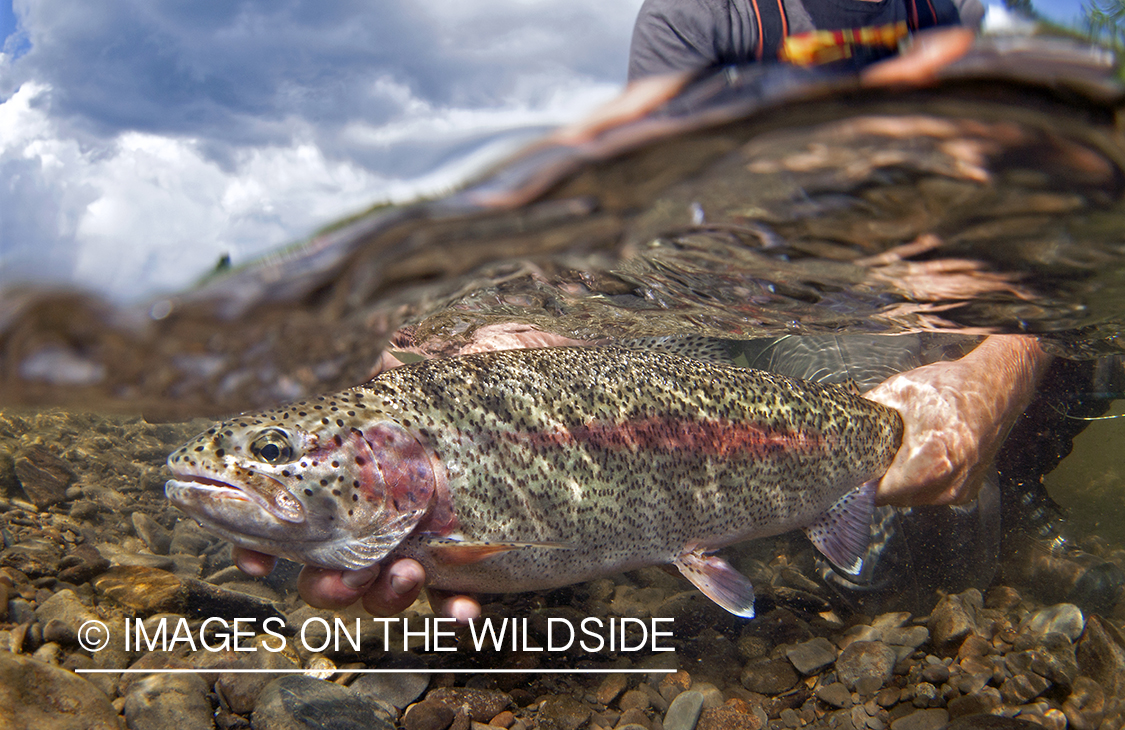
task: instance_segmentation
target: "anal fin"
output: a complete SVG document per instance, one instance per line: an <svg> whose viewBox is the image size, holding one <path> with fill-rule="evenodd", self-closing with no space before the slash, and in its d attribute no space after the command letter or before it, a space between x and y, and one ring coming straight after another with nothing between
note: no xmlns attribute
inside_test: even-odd
<svg viewBox="0 0 1125 730"><path fill-rule="evenodd" d="M754 591L749 579L719 557L704 554L701 550L691 550L681 554L673 562L683 576L699 589L702 593L727 611L744 618L754 618Z"/></svg>
<svg viewBox="0 0 1125 730"><path fill-rule="evenodd" d="M822 554L839 570L850 577L862 573L862 562L870 540L872 519L877 479L865 483L843 496L812 524L804 528L806 535Z"/></svg>

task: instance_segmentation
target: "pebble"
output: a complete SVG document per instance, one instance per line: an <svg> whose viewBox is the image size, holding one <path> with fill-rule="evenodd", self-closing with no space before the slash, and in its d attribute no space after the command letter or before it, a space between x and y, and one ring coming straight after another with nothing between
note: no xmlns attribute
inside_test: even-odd
<svg viewBox="0 0 1125 730"><path fill-rule="evenodd" d="M429 686L430 674L388 673L386 674L363 674L349 686L355 691L373 697L389 704L401 711L423 694Z"/></svg>
<svg viewBox="0 0 1125 730"><path fill-rule="evenodd" d="M195 556L199 555L216 539L207 533L192 520L188 519L181 519L174 525L168 553L180 553Z"/></svg>
<svg viewBox="0 0 1125 730"><path fill-rule="evenodd" d="M210 689L198 674L157 674L144 677L132 683L125 698L124 713L129 728L140 730L178 730L214 727L212 706L208 696Z"/></svg>
<svg viewBox="0 0 1125 730"><path fill-rule="evenodd" d="M95 547L89 544L75 545L72 550L60 562L60 569L58 576L59 581L77 584L85 583L104 572L110 568L110 561L103 557Z"/></svg>
<svg viewBox="0 0 1125 730"><path fill-rule="evenodd" d="M855 689L862 680L868 680L868 685L863 688L875 692L892 678L896 661L896 654L891 647L880 641L858 641L852 643L842 651L835 664L838 679L849 689ZM874 689L870 689L870 684L877 684Z"/></svg>
<svg viewBox="0 0 1125 730"><path fill-rule="evenodd" d="M58 547L52 542L42 539L28 539L0 551L0 567L14 568L31 579L56 575L59 571L62 554Z"/></svg>
<svg viewBox="0 0 1125 730"><path fill-rule="evenodd" d="M119 730L118 713L105 694L95 686L71 672L27 657L0 651L0 707L4 708L1 720L6 728L49 728L53 730Z"/></svg>
<svg viewBox="0 0 1125 730"><path fill-rule="evenodd" d="M990 686L984 686L979 689L949 701L947 707L950 715L956 717L990 712L998 708L1003 704L1003 700L998 689Z"/></svg>
<svg viewBox="0 0 1125 730"><path fill-rule="evenodd" d="M133 512L131 519L132 526L137 535L154 554L161 555L168 555L172 541L172 533L143 512Z"/></svg>
<svg viewBox="0 0 1125 730"><path fill-rule="evenodd" d="M702 710L704 697L700 691L689 690L681 693L673 700L663 719L663 730L694 730Z"/></svg>
<svg viewBox="0 0 1125 730"><path fill-rule="evenodd" d="M158 569L135 566L118 566L107 571L94 580L93 586L97 592L130 609L145 616L157 613L181 613L185 605L186 591L181 580L171 573Z"/></svg>
<svg viewBox="0 0 1125 730"><path fill-rule="evenodd" d="M538 711L536 727L541 730L576 730L588 721L593 709L584 702L567 695L556 695L546 699L540 706Z"/></svg>
<svg viewBox="0 0 1125 730"><path fill-rule="evenodd" d="M1109 688L1114 688L1125 670L1125 646L1115 638L1120 635L1114 627L1095 615L1087 619L1085 632L1076 646L1076 659L1083 675L1092 678L1098 683Z"/></svg>
<svg viewBox="0 0 1125 730"><path fill-rule="evenodd" d="M15 474L28 498L38 509L66 501L66 490L76 478L76 474L67 462L50 452L46 447L37 444L28 446L16 454L14 461Z"/></svg>
<svg viewBox="0 0 1125 730"><path fill-rule="evenodd" d="M640 690L635 689L627 691L618 704L622 711L633 709L646 710L652 705L648 694Z"/></svg>
<svg viewBox="0 0 1125 730"><path fill-rule="evenodd" d="M1001 585L993 587L989 590L985 597L985 607L1002 611L1009 611L1019 605L1022 599L1018 591L1010 586Z"/></svg>
<svg viewBox="0 0 1125 730"><path fill-rule="evenodd" d="M478 689L461 687L440 687L430 691L426 697L426 701L432 701L444 704L455 712L462 707L468 707L469 719L479 722L485 722L511 706L512 700L508 694L499 690Z"/></svg>
<svg viewBox="0 0 1125 730"><path fill-rule="evenodd" d="M932 612L927 626L934 646L943 655L953 655L967 636L975 632L977 627L976 615L983 606L983 599L979 591L971 589L960 594L954 594L943 597Z"/></svg>
<svg viewBox="0 0 1125 730"><path fill-rule="evenodd" d="M1018 674L1006 680L999 689L1002 698L1005 702L1016 705L1024 704L1029 702L1047 690L1052 683L1034 672L1023 674Z"/></svg>
<svg viewBox="0 0 1125 730"><path fill-rule="evenodd" d="M1021 627L1021 630L1040 635L1051 633L1060 633L1066 636L1071 641L1077 640L1082 634L1085 627L1085 618L1082 612L1076 605L1068 603L1061 603L1041 609L1028 617Z"/></svg>
<svg viewBox="0 0 1125 730"><path fill-rule="evenodd" d="M761 717L755 714L740 712L729 707L725 706L719 708L704 710L700 715L695 730L762 730L764 724Z"/></svg>
<svg viewBox="0 0 1125 730"><path fill-rule="evenodd" d="M949 714L945 709L935 708L916 711L891 722L891 730L939 730L947 724L949 719Z"/></svg>
<svg viewBox="0 0 1125 730"><path fill-rule="evenodd" d="M446 730L454 720L455 711L441 702L425 700L408 707L402 720L404 730Z"/></svg>
<svg viewBox="0 0 1125 730"><path fill-rule="evenodd" d="M852 707L852 694L846 686L840 682L835 682L817 688L815 695L820 700L837 708L845 709Z"/></svg>
<svg viewBox="0 0 1125 730"><path fill-rule="evenodd" d="M834 645L827 639L820 636L786 650L786 656L797 670L801 674L806 676L818 673L836 660L836 651Z"/></svg>
<svg viewBox="0 0 1125 730"><path fill-rule="evenodd" d="M741 674L741 683L746 689L765 695L775 695L787 691L796 685L799 679L791 663L785 660L776 659L747 665Z"/></svg>
<svg viewBox="0 0 1125 730"><path fill-rule="evenodd" d="M595 698L597 702L603 705L608 705L622 693L626 688L628 684L628 677L624 674L608 674L601 682L594 693Z"/></svg>
<svg viewBox="0 0 1125 730"><path fill-rule="evenodd" d="M243 672L226 672L219 674L214 684L215 690L224 700L233 713L249 716L266 686L278 676L274 674ZM298 669L298 664L282 653L265 651L259 646L255 652L243 654L236 662L224 662L224 669L236 668L249 669Z"/></svg>
<svg viewBox="0 0 1125 730"><path fill-rule="evenodd" d="M253 730L394 730L394 722L384 714L379 706L363 696L337 684L300 675L287 675L273 681L262 691L252 715Z"/></svg>
<svg viewBox="0 0 1125 730"><path fill-rule="evenodd" d="M646 713L636 708L624 711L616 723L616 727L620 727L626 725L639 725L646 728L652 728L652 723Z"/></svg>
<svg viewBox="0 0 1125 730"><path fill-rule="evenodd" d="M1020 719L990 714L976 714L957 718L951 721L943 730L1042 730L1042 726L1024 719Z"/></svg>

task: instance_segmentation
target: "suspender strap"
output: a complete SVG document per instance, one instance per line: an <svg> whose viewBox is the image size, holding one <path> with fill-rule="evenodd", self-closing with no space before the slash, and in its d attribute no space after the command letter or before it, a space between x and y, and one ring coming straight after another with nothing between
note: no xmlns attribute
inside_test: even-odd
<svg viewBox="0 0 1125 730"><path fill-rule="evenodd" d="M908 26L911 32L921 29L935 26L938 22L938 16L931 0L907 0L908 12Z"/></svg>
<svg viewBox="0 0 1125 730"><path fill-rule="evenodd" d="M758 41L755 57L756 61L778 59L785 39L789 34L789 27L787 15L784 7L783 0L750 0L757 20Z"/></svg>

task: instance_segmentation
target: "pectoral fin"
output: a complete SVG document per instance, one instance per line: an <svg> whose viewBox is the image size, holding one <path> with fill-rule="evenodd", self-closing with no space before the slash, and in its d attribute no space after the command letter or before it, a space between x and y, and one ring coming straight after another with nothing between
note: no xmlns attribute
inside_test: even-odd
<svg viewBox="0 0 1125 730"><path fill-rule="evenodd" d="M554 542L490 542L461 540L455 538L429 537L422 541L430 550L437 561L451 565L462 565L475 563L496 555L523 548L566 549L570 549L570 545Z"/></svg>
<svg viewBox="0 0 1125 730"><path fill-rule="evenodd" d="M808 538L833 565L848 576L857 576L862 570L863 560L870 538L875 493L878 480L872 480L843 496L816 521L804 529Z"/></svg>
<svg viewBox="0 0 1125 730"><path fill-rule="evenodd" d="M700 550L691 550L683 553L672 562L682 574L705 595L727 611L744 618L754 618L754 592L750 581L743 575L722 559L712 555L706 555Z"/></svg>

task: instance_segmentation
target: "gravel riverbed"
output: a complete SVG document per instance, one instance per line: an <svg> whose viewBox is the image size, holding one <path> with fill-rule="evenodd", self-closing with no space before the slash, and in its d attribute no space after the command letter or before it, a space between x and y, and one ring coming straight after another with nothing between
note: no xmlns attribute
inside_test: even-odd
<svg viewBox="0 0 1125 730"><path fill-rule="evenodd" d="M751 730L812 727L851 730L1032 727L1114 730L1125 725L1125 644L1122 608L1052 601L1051 591L1011 579L1027 571L1009 570L985 589L944 595L925 616L898 610L868 615L849 612L815 576L807 542L792 536L754 542L739 553L736 565L751 577L759 594L757 618L748 621L726 614L677 576L652 568L546 593L487 597L483 616L506 632L498 649L481 629L436 623L422 600L393 623L379 622L353 610L337 613L310 608L292 591L297 567L285 563L266 580L249 580L231 565L229 546L202 532L163 501L164 458L201 424L150 424L142 420L53 413L0 416L0 708L0 728L253 728L260 730L375 728L414 730ZM1092 541L1086 546L1104 561L1122 565L1122 550ZM172 673L127 672L123 670L191 670ZM415 670L403 673L368 673L370 669Z"/></svg>

